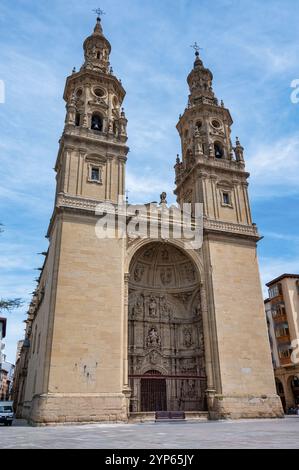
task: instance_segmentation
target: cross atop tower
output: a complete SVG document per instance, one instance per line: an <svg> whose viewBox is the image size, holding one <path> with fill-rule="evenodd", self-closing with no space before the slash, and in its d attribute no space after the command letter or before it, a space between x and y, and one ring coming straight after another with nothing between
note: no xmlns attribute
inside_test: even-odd
<svg viewBox="0 0 299 470"><path fill-rule="evenodd" d="M104 15L107 14L100 8L96 8L98 9L94 9L93 11L98 17L99 18Z"/></svg>
<svg viewBox="0 0 299 470"><path fill-rule="evenodd" d="M194 45L189 46L194 49L195 53L195 55L199 56L197 55L199 55L199 51L203 49L196 43L198 42L195 42Z"/></svg>

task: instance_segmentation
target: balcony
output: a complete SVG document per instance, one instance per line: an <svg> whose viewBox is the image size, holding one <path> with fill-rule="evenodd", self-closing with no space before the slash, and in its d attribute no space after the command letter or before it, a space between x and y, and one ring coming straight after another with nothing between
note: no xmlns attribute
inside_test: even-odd
<svg viewBox="0 0 299 470"><path fill-rule="evenodd" d="M289 358L280 358L280 365L283 366L293 365L293 363L291 359L291 357L287 357Z"/></svg>
<svg viewBox="0 0 299 470"><path fill-rule="evenodd" d="M277 344L289 344L291 349L291 340L289 335L286 335L282 336L276 337Z"/></svg>
<svg viewBox="0 0 299 470"><path fill-rule="evenodd" d="M286 314L274 316L272 313L274 323L276 324L288 322L288 319Z"/></svg>

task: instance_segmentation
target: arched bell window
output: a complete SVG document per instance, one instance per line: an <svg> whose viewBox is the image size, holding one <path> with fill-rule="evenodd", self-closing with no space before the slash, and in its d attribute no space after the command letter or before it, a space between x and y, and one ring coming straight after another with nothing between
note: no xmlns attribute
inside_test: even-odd
<svg viewBox="0 0 299 470"><path fill-rule="evenodd" d="M224 157L224 153L223 146L221 144L216 142L214 145L215 157L219 159L222 159Z"/></svg>
<svg viewBox="0 0 299 470"><path fill-rule="evenodd" d="M102 132L103 130L103 119L99 114L95 114L92 116L91 125L91 129L98 132Z"/></svg>
<svg viewBox="0 0 299 470"><path fill-rule="evenodd" d="M113 127L113 132L115 136L118 136L119 126L118 128L118 123L115 121L114 120Z"/></svg>
<svg viewBox="0 0 299 470"><path fill-rule="evenodd" d="M78 127L80 126L81 121L81 117L80 113L76 113L75 122L75 126Z"/></svg>

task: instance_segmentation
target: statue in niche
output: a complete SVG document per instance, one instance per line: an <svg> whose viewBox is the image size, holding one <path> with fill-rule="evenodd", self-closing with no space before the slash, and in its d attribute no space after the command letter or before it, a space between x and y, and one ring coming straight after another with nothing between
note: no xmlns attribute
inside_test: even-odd
<svg viewBox="0 0 299 470"><path fill-rule="evenodd" d="M144 268L141 264L137 264L134 274L134 278L135 282L141 283L144 273Z"/></svg>
<svg viewBox="0 0 299 470"><path fill-rule="evenodd" d="M135 317L138 317L143 316L144 311L144 307L143 296L141 295L139 296L138 296L135 307L133 309L133 313Z"/></svg>
<svg viewBox="0 0 299 470"><path fill-rule="evenodd" d="M153 297L151 297L149 305L149 316L154 318L157 317L157 303L155 298Z"/></svg>
<svg viewBox="0 0 299 470"><path fill-rule="evenodd" d="M147 347L160 347L161 345L161 339L156 329L152 327L148 334L147 341Z"/></svg>
<svg viewBox="0 0 299 470"><path fill-rule="evenodd" d="M166 316L170 315L170 308L168 304L167 300L165 296L163 296L162 298L161 296L160 304L161 312L162 316Z"/></svg>
<svg viewBox="0 0 299 470"><path fill-rule="evenodd" d="M171 268L163 268L161 271L161 280L163 284L163 285L167 285L171 284L172 280L172 272Z"/></svg>
<svg viewBox="0 0 299 470"><path fill-rule="evenodd" d="M184 331L184 346L187 348L191 348L193 344L192 336L192 332L190 328L186 328Z"/></svg>

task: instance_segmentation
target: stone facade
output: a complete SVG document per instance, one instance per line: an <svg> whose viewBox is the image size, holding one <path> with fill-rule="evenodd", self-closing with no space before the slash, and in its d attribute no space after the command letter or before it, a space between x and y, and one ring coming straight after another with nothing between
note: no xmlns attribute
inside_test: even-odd
<svg viewBox="0 0 299 470"><path fill-rule="evenodd" d="M259 233L251 218L243 149L238 139L234 148L230 139L232 120L229 112L216 98L212 89L212 73L204 67L197 52L194 67L188 78L190 89L189 103L178 124L182 145L182 160L178 157L175 168L177 203L202 203L204 207L204 241L201 249L186 250L184 240L171 240L160 236L156 239L98 239L95 230L98 218L95 213L97 204L103 202L116 203L125 192L125 168L128 151L125 114L122 108L125 92L120 81L115 77L109 63L110 45L103 33L99 18L94 32L84 43L85 63L79 72L74 72L67 80L64 96L67 106L66 122L56 163L57 187L55 206L48 233L50 245L31 307L25 343L20 360L24 366L22 384L16 404L20 414L31 422L39 425L76 422L127 422L131 413L144 415L156 409L166 408L170 411L182 410L195 415L201 411L208 411L210 418L275 417L283 415L280 400L276 394L266 327L256 252ZM160 206L166 206L166 196L163 192Z"/></svg>

